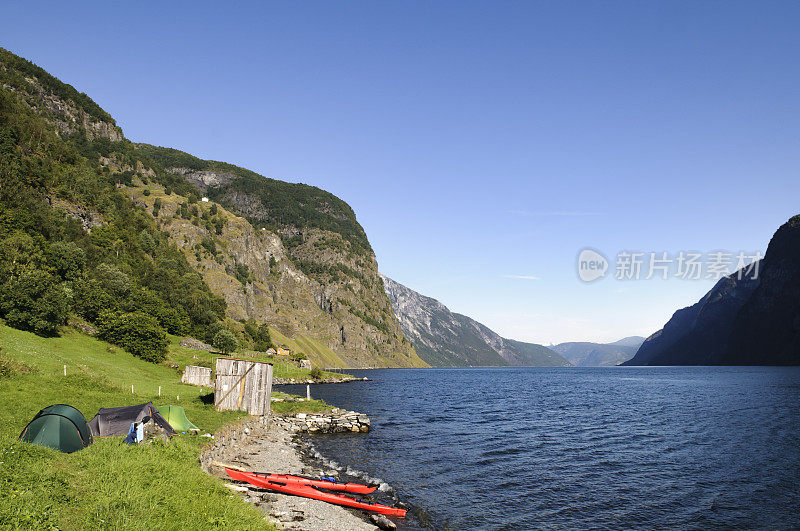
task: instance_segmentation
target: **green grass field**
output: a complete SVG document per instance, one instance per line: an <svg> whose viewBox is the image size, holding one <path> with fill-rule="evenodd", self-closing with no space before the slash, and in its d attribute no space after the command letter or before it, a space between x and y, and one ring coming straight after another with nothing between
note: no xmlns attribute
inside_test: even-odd
<svg viewBox="0 0 800 531"><path fill-rule="evenodd" d="M128 446L119 439L99 439L89 448L70 455L16 441L18 436L37 411L51 404L66 403L77 407L88 420L102 407L115 407L152 401L156 405L182 405L189 419L208 433L245 415L239 412L215 412L209 396L213 391L179 383L180 373L185 364L212 363L212 354L179 347L174 338L169 358L179 369L148 363L104 342L68 329L60 338L43 338L0 325L0 465L0 528L49 529L125 528L130 529L270 529L260 512L199 468L197 456L208 439L197 435L178 435L167 444ZM323 402L276 402L276 411L319 411L327 407Z"/></svg>

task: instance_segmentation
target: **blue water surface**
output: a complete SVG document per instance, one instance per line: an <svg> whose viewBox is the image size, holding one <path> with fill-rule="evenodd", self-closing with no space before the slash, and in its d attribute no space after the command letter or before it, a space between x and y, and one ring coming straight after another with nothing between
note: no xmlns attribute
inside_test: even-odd
<svg viewBox="0 0 800 531"><path fill-rule="evenodd" d="M427 369L348 371L373 381L312 386L312 394L334 405L368 414L374 430L364 435L314 436L313 443L322 455L382 479L397 489L399 496L417 509L404 527L472 529L589 528L650 528L657 526L703 529L711 527L800 528L800 368L744 367L536 368Z"/></svg>

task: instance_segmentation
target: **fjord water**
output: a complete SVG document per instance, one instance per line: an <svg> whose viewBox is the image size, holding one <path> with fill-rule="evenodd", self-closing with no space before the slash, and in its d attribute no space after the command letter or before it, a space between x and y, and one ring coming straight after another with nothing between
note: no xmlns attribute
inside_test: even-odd
<svg viewBox="0 0 800 531"><path fill-rule="evenodd" d="M401 499L424 511L425 517L408 519L407 526L462 529L605 528L667 526L685 528L731 527L792 528L800 526L800 368L750 367L524 368L390 370L351 371L373 381L314 386L311 393L337 406L364 412L372 418L373 431L365 435L342 435L314 437L313 443L323 456L380 478L396 488Z"/></svg>

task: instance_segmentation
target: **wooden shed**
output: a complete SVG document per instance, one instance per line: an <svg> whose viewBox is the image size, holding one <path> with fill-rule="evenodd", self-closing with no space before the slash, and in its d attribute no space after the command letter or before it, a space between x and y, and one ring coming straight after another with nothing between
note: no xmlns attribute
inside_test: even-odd
<svg viewBox="0 0 800 531"><path fill-rule="evenodd" d="M272 364L224 357L218 357L216 364L215 393L215 406L218 411L227 410L239 410L246 411L252 415L264 415L269 413L272 384L273 368Z"/></svg>
<svg viewBox="0 0 800 531"><path fill-rule="evenodd" d="M211 368L198 366L187 366L181 378L181 382L193 385L211 387Z"/></svg>

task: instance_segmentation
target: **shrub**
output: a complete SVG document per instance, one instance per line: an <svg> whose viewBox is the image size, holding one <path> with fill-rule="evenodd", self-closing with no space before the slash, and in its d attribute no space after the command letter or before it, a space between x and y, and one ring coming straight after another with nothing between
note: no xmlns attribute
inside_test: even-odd
<svg viewBox="0 0 800 531"><path fill-rule="evenodd" d="M214 216L212 223L214 227L216 235L221 235L223 229L226 222L225 218L221 216Z"/></svg>
<svg viewBox="0 0 800 531"><path fill-rule="evenodd" d="M5 319L9 326L23 330L27 330L43 336L50 336L57 335L58 327L66 322L69 308L68 296L63 287L56 283L52 276L41 270L35 270L24 273L15 279L9 281L0 288L0 313Z"/></svg>
<svg viewBox="0 0 800 531"><path fill-rule="evenodd" d="M163 361L166 357L168 341L165 331L161 328L155 318L143 312L135 312L122 314L106 312L102 314L98 320L98 324L100 332L100 337L123 348L134 355L148 361L156 363Z"/></svg>
<svg viewBox="0 0 800 531"><path fill-rule="evenodd" d="M76 283L75 311L84 318L92 322L96 321L103 312L114 311L119 308L119 299L103 288L99 281L92 279L88 281Z"/></svg>
<svg viewBox="0 0 800 531"><path fill-rule="evenodd" d="M86 255L85 251L73 242L56 242L50 245L48 255L48 262L55 270L60 277L66 280L74 280L79 279L82 275L86 260Z"/></svg>
<svg viewBox="0 0 800 531"><path fill-rule="evenodd" d="M32 372L30 368L0 354L0 379L9 377L17 373L27 373Z"/></svg>
<svg viewBox="0 0 800 531"><path fill-rule="evenodd" d="M312 368L309 375L312 379L317 380L321 379L323 375L322 371L319 367L315 367L313 368Z"/></svg>
<svg viewBox="0 0 800 531"><path fill-rule="evenodd" d="M119 298L126 298L132 290L133 283L130 277L115 266L106 263L102 263L95 269L95 276L103 288Z"/></svg>
<svg viewBox="0 0 800 531"><path fill-rule="evenodd" d="M219 321L214 321L208 325L202 338L208 343L213 345L214 339L215 337L220 331L225 330L224 324Z"/></svg>
<svg viewBox="0 0 800 531"><path fill-rule="evenodd" d="M268 325L264 323L257 325L254 320L249 320L245 325L245 331L252 339L254 343L254 350L263 352L274 346L269 331Z"/></svg>
<svg viewBox="0 0 800 531"><path fill-rule="evenodd" d="M250 274L248 266L245 264L236 262L234 268L234 275L237 280L243 285L245 285L252 281L252 275Z"/></svg>
<svg viewBox="0 0 800 531"><path fill-rule="evenodd" d="M227 354L236 350L238 343L234 334L227 330L221 330L214 336L212 346L224 354Z"/></svg>

